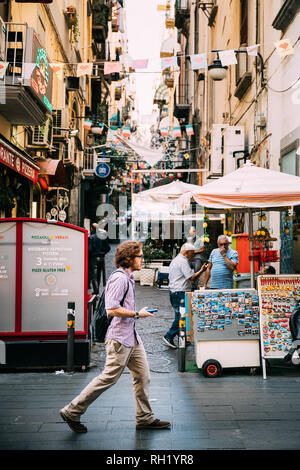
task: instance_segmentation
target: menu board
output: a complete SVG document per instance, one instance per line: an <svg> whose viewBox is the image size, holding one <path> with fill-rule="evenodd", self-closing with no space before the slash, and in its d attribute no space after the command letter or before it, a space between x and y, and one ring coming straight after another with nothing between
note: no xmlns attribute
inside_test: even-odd
<svg viewBox="0 0 300 470"><path fill-rule="evenodd" d="M0 331L5 332L13 332L15 329L15 297L16 275L16 222L4 222L0 224L0 302L1 306L0 313Z"/></svg>
<svg viewBox="0 0 300 470"><path fill-rule="evenodd" d="M260 301L260 324L262 357L266 359L269 358L283 358L291 347L293 342L290 331L289 324L290 317L296 305L300 300L300 275L268 275L268 276L258 276L258 289Z"/></svg>
<svg viewBox="0 0 300 470"><path fill-rule="evenodd" d="M85 255L85 233L66 226L46 223L24 222L23 227L22 307L22 331L26 332L47 331L47 332L66 331L67 321L67 310L68 302L75 302L75 331L84 331L84 294L86 289L85 282L85 267L84 263Z"/></svg>
<svg viewBox="0 0 300 470"><path fill-rule="evenodd" d="M194 334L196 339L200 341L222 340L251 339L259 339L259 298L256 289L231 289L229 290L206 290L193 292L191 302L192 312L194 316Z"/></svg>

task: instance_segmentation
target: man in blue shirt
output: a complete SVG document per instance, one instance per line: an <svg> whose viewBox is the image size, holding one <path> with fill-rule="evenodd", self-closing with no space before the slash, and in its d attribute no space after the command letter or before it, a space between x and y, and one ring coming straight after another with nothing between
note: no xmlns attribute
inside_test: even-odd
<svg viewBox="0 0 300 470"><path fill-rule="evenodd" d="M207 289L207 284L211 276L211 282L210 289L233 289L233 273L237 266L239 261L238 257L238 253L229 247L229 239L224 235L220 235L217 242L219 248L212 250L208 262L208 266L205 274L204 289Z"/></svg>

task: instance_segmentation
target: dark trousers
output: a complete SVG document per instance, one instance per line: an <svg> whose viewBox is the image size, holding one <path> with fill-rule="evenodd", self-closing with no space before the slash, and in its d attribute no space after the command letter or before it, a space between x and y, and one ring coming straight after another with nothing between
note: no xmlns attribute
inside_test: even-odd
<svg viewBox="0 0 300 470"><path fill-rule="evenodd" d="M189 263L191 267L194 271L194 272L198 272L200 270L202 263L201 259L199 258L192 258ZM199 278L197 278L194 282L193 280L192 289L193 290L197 290L198 288L198 284Z"/></svg>
<svg viewBox="0 0 300 470"><path fill-rule="evenodd" d="M101 278L101 273L102 275L102 280L103 286L106 286L106 278L105 259L105 255L99 255L95 256L91 256L89 259L89 285L91 282L93 290L93 294L99 294L99 290Z"/></svg>
<svg viewBox="0 0 300 470"><path fill-rule="evenodd" d="M166 335L169 339L173 339L175 336L179 334L179 330L180 308L180 301L185 298L185 293L184 291L172 292L170 290L170 301L172 306L174 310L175 315L174 320L169 330L166 334Z"/></svg>

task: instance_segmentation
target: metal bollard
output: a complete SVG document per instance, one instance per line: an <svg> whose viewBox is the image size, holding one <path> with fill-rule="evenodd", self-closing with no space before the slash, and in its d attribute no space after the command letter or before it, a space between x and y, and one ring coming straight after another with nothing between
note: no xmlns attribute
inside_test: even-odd
<svg viewBox="0 0 300 470"><path fill-rule="evenodd" d="M73 372L74 370L74 350L75 328L75 302L68 302L67 325L68 329L67 330L68 333L67 338L67 372Z"/></svg>
<svg viewBox="0 0 300 470"><path fill-rule="evenodd" d="M177 351L178 357L178 371L181 372L185 372L185 367L186 345L186 324L185 307L185 303L183 298L180 303L180 310L179 331L179 336L178 353Z"/></svg>

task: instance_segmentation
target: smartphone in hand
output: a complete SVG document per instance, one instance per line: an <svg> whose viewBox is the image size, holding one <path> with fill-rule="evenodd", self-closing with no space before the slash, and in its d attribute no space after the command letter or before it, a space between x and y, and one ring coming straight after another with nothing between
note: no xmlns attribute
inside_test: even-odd
<svg viewBox="0 0 300 470"><path fill-rule="evenodd" d="M152 309L147 309L147 312L152 313L154 313L158 311L158 309L154 309L156 308Z"/></svg>

